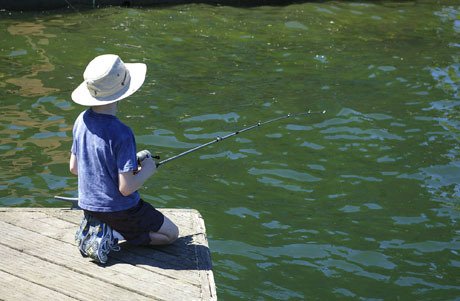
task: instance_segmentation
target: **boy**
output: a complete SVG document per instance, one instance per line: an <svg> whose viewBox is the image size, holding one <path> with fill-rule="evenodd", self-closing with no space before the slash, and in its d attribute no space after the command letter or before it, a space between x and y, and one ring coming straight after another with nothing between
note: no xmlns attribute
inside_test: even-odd
<svg viewBox="0 0 460 301"><path fill-rule="evenodd" d="M118 232L130 243L137 245L163 245L173 243L178 238L178 228L174 223L151 205L143 201L137 191L149 177L156 173L156 163L149 155L138 165L136 154L135 138L130 128L124 124L116 117L118 101L128 97L140 88L145 80L146 70L146 65L140 63L126 64L116 55L108 54L96 57L87 66L84 73L84 82L75 89L72 94L72 100L78 104L91 107L79 115L75 122L73 130L73 141L70 160L70 171L78 177L78 186L79 206L85 211L85 215L99 220ZM104 225L103 230L111 232ZM110 238L112 233L107 233Z"/></svg>

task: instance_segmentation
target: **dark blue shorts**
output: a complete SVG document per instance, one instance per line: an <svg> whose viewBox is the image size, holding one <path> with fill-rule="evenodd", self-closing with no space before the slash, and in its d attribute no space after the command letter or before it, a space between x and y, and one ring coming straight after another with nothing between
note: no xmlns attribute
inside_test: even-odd
<svg viewBox="0 0 460 301"><path fill-rule="evenodd" d="M160 229L164 222L164 215L153 207L152 205L146 202L141 199L137 205L129 209L115 212L101 212L85 211L89 214L103 222L109 225L123 236L129 244L140 245L149 245L150 241L149 231L157 232Z"/></svg>

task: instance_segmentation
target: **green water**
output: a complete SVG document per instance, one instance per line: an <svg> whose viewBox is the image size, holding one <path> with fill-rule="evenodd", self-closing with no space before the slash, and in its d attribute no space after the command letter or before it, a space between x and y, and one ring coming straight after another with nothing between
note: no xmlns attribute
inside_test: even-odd
<svg viewBox="0 0 460 301"><path fill-rule="evenodd" d="M120 104L120 119L134 129L139 149L147 148L160 154L163 159L248 125L289 113L326 110L326 114L286 120L262 127L165 165L142 189L142 197L158 207L198 209L205 218L219 300L460 300L460 82L460 6L454 1L421 1L397 3L328 2L296 4L278 7L240 7L189 5L140 9L116 8L67 10L42 13L0 13L0 157L0 205L7 206L60 207L68 204L51 199L53 195L75 196L77 181L67 170L73 122L83 108L71 102L70 93L81 81L84 68L93 57L105 53L117 53L127 62L145 62L148 66L148 78L140 91Z"/></svg>

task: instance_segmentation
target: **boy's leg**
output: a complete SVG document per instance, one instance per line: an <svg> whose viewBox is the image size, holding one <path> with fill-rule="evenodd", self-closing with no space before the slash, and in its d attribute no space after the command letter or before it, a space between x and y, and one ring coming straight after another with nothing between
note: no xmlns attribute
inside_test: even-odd
<svg viewBox="0 0 460 301"><path fill-rule="evenodd" d="M178 237L179 233L178 227L168 218L165 215L163 224L157 232L150 231L149 233L150 239L150 244L153 245L165 245L173 243Z"/></svg>

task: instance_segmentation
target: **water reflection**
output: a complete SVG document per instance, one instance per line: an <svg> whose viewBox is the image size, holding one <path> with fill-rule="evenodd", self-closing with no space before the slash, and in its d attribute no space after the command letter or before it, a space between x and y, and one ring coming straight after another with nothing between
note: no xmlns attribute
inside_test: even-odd
<svg viewBox="0 0 460 301"><path fill-rule="evenodd" d="M460 98L459 92L460 76L460 63L456 63L444 68L436 67L430 69L432 75L434 79L439 83L436 85L447 93L453 96L453 98Z"/></svg>
<svg viewBox="0 0 460 301"><path fill-rule="evenodd" d="M48 34L44 32L45 26L43 23L35 22L23 22L10 25L7 29L8 33L14 36L19 36L24 37L31 51L39 57L35 62L35 64L27 65L27 74L17 77L12 77L5 79L6 82L19 87L19 91L17 93L22 96L33 97L31 96L45 95L60 91L56 88L45 87L41 79L37 77L40 72L51 72L56 69L47 56L46 51L42 46L49 45L49 38L55 38L56 36L52 34ZM9 57L22 56L28 54L27 50L21 49L10 52Z"/></svg>

